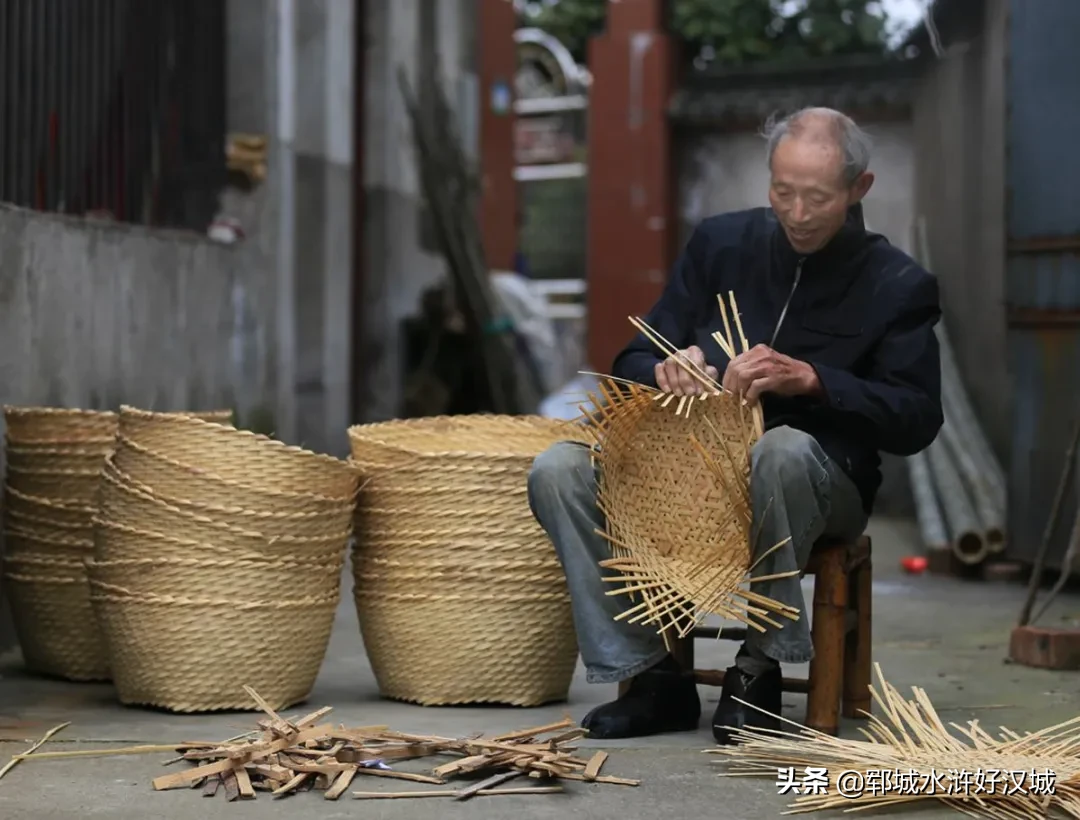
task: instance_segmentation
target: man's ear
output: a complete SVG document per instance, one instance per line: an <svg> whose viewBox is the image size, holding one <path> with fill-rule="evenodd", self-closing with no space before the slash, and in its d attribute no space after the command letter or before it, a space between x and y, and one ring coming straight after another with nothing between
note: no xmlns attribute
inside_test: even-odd
<svg viewBox="0 0 1080 820"><path fill-rule="evenodd" d="M873 172L865 171L854 182L851 187L851 199L850 206L859 202L864 198L871 188L875 179Z"/></svg>

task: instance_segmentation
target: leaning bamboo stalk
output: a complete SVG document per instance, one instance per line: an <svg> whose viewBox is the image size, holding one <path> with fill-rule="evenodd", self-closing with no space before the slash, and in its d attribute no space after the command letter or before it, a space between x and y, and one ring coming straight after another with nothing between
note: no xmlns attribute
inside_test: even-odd
<svg viewBox="0 0 1080 820"><path fill-rule="evenodd" d="M962 439L959 431L955 425L952 405L947 401L943 401L944 421L940 435L949 452L951 459L966 487L990 553L998 553L1004 550L1005 545L1004 522L1004 511L996 502L994 490L986 478L987 474L977 463L968 443Z"/></svg>
<svg viewBox="0 0 1080 820"><path fill-rule="evenodd" d="M978 419L966 390L951 342L943 321L939 321L934 328L939 345L941 368L942 402L951 405L953 419L960 441L965 443L984 478L992 490L994 502L1004 520L1007 504L1007 486L1004 469L995 454ZM926 229L925 217L918 215L914 225L916 256L925 269L933 271Z"/></svg>
<svg viewBox="0 0 1080 820"><path fill-rule="evenodd" d="M951 459L947 446L940 435L927 450L929 465L950 532L950 543L952 551L961 562L968 565L975 565L983 561L989 552L981 531L981 526L958 470Z"/></svg>
<svg viewBox="0 0 1080 820"><path fill-rule="evenodd" d="M949 540L948 533L939 502L935 494L933 480L929 466L927 452L924 450L906 459L909 479L915 505L917 519L923 543L929 552L949 549Z"/></svg>

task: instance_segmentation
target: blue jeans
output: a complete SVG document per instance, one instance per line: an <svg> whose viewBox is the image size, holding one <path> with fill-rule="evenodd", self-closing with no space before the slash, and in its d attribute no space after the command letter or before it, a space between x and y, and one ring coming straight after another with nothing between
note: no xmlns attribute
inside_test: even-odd
<svg viewBox="0 0 1080 820"><path fill-rule="evenodd" d="M536 458L528 480L529 503L535 517L551 538L567 579L581 655L591 684L617 682L633 677L661 660L668 652L655 627L613 620L630 605L628 597L607 595L614 585L602 579L611 573L598 565L611 555L609 543L594 530L604 528L604 520L596 504L598 462L594 468L589 446L570 441L556 443ZM803 570L814 543L825 534L853 539L864 530L867 519L857 488L848 476L827 457L814 438L790 427L777 427L766 432L751 450L751 496L757 549L765 551L787 538L791 539L755 566L754 577ZM753 591L800 610L799 620L780 619L782 629L767 625L764 633L751 628L747 638L756 653L782 663L806 663L813 657L810 627L799 575L752 584Z"/></svg>

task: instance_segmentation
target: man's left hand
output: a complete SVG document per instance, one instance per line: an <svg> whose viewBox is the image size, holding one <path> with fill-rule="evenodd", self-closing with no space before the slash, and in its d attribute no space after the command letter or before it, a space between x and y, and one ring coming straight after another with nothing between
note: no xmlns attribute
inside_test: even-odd
<svg viewBox="0 0 1080 820"><path fill-rule="evenodd" d="M741 394L751 405L757 403L763 393L791 396L802 395L820 395L822 388L816 372L808 363L778 353L766 345L759 344L738 356L728 364L722 382L723 387L732 393Z"/></svg>

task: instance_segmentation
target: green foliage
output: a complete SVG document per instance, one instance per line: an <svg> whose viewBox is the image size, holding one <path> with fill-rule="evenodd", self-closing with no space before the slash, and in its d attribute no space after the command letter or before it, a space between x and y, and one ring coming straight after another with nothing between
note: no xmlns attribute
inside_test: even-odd
<svg viewBox="0 0 1080 820"><path fill-rule="evenodd" d="M879 3L874 0L732 0L670 0L670 30L683 40L689 53L698 65L709 63L730 66L762 61L789 61L844 54L881 53L886 50L887 21ZM524 19L522 23L544 29L564 43L579 61L584 62L588 38L604 29L607 0L558 0Z"/></svg>

